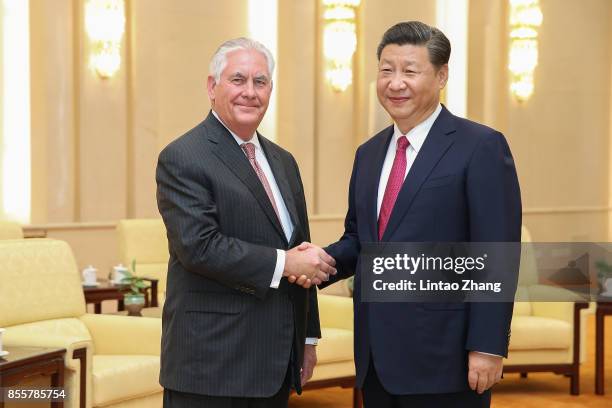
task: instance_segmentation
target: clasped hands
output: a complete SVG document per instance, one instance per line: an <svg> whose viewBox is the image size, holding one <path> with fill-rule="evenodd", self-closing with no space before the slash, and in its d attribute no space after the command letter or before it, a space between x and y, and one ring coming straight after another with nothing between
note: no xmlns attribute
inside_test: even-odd
<svg viewBox="0 0 612 408"><path fill-rule="evenodd" d="M313 284L318 285L325 281L329 280L329 275L335 275L337 272L335 268L336 263L333 257L329 256L322 248L307 242L306 241L286 252L285 267L283 274L287 278L289 282L297 284L305 288L310 288Z"/></svg>

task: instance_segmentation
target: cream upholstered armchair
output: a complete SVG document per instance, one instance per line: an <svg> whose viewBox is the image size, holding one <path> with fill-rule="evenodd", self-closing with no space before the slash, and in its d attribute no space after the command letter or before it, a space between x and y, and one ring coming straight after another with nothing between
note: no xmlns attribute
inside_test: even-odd
<svg viewBox="0 0 612 408"><path fill-rule="evenodd" d="M577 302L550 302L534 301L516 302L514 306L508 357L504 364L504 372L519 372L525 378L528 372L552 372L570 376L570 392L575 395L579 394L579 366L586 358L585 338L586 334L586 320L583 316L588 305L579 301L576 296ZM573 295L561 288L553 288L540 285L538 281L536 259L531 247L523 245L521 256L521 270L517 292L521 299L532 299L542 300L548 295L551 299L568 298ZM522 242L531 242L531 236L527 228L522 227Z"/></svg>
<svg viewBox="0 0 612 408"><path fill-rule="evenodd" d="M5 327L4 342L6 346L34 346L66 348L65 384L69 398L66 405L71 408L84 407L110 407L117 408L162 407L162 389L158 382L161 329L161 319L106 315L95 315L87 314L80 277L71 249L65 242L46 239L0 240L0 327Z"/></svg>
<svg viewBox="0 0 612 408"><path fill-rule="evenodd" d="M5 221L0 221L0 240L13 239L20 239L24 238L23 231L21 225L15 222Z"/></svg>
<svg viewBox="0 0 612 408"><path fill-rule="evenodd" d="M169 257L167 236L165 227L161 219L124 219L119 221L117 228L117 233L119 245L119 255L121 260L124 264L129 266L134 260L136 267L136 274L139 276L158 279L159 298L162 304L165 297L168 263Z"/></svg>

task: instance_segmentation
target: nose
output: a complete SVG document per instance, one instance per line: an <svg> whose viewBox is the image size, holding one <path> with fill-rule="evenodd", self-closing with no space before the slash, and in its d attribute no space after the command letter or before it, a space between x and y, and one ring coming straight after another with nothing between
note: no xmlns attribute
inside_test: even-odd
<svg viewBox="0 0 612 408"><path fill-rule="evenodd" d="M390 90L397 91L403 90L406 86L406 85L401 76L399 73L395 73L390 80L389 86Z"/></svg>
<svg viewBox="0 0 612 408"><path fill-rule="evenodd" d="M256 97L255 88L253 81L246 81L245 84L243 91L243 96L247 98L252 99Z"/></svg>

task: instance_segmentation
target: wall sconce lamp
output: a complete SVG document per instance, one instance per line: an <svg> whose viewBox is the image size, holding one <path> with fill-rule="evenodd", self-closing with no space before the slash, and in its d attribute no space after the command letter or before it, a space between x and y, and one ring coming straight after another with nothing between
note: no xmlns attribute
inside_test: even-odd
<svg viewBox="0 0 612 408"><path fill-rule="evenodd" d="M90 66L100 77L104 79L112 77L119 69L121 64L121 43L125 28L125 7L124 0L88 0L85 7L85 28L91 45Z"/></svg>
<svg viewBox="0 0 612 408"><path fill-rule="evenodd" d="M534 90L534 71L538 63L538 28L541 26L543 18L539 5L539 0L510 0L510 39L509 62L508 68L511 74L510 87L511 94L520 102L524 102L530 98Z"/></svg>
<svg viewBox="0 0 612 408"><path fill-rule="evenodd" d="M352 82L352 59L357 46L356 27L356 8L360 5L360 0L323 0L324 12L323 17L324 21L323 42L323 48L325 59L325 73L327 80L335 91L340 92L346 90Z"/></svg>

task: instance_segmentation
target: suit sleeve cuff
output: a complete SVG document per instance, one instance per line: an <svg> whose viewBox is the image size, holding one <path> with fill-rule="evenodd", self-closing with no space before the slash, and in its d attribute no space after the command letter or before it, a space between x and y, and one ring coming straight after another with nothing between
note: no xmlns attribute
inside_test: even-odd
<svg viewBox="0 0 612 408"><path fill-rule="evenodd" d="M285 261L286 255L284 250L277 249L277 255L276 264L273 277L271 282L270 287L271 288L277 289L279 285L282 278L285 265Z"/></svg>
<svg viewBox="0 0 612 408"><path fill-rule="evenodd" d="M318 345L318 341L319 339L315 337L306 337L305 342L306 345L314 345L314 346Z"/></svg>

